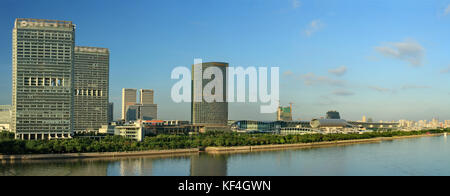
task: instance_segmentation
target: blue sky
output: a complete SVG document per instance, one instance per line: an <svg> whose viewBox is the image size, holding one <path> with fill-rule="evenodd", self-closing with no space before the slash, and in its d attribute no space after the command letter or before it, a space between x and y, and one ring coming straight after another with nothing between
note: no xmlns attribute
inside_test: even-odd
<svg viewBox="0 0 450 196"><path fill-rule="evenodd" d="M29 18L69 20L76 24L76 45L106 47L111 50L110 100L115 103L115 118L120 116L121 88L143 88L155 90L155 101L159 106L159 118L164 119L190 119L190 104L174 104L170 98L170 89L176 81L170 79L170 73L176 66L190 66L195 58L201 58L205 61L229 62L231 66L279 66L281 73L280 104L294 103L294 117L306 120L322 116L329 110L338 110L345 119L356 120L365 115L376 120L427 119L438 116L441 120L450 119L450 68L450 0L423 1L409 0L368 0L364 1L348 0L166 0L155 1L132 0L126 1L107 0L1 0L0 8L0 104L11 104L11 35L15 18ZM230 104L230 119L246 119L273 120L276 114L259 114L259 104Z"/></svg>

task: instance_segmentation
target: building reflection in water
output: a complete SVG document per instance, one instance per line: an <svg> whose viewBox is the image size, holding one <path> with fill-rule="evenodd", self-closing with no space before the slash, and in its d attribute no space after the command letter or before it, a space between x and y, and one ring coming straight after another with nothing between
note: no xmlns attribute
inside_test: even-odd
<svg viewBox="0 0 450 196"><path fill-rule="evenodd" d="M225 155L211 155L201 154L198 156L192 156L191 159L190 172L190 176L227 176L227 158L229 158Z"/></svg>
<svg viewBox="0 0 450 196"><path fill-rule="evenodd" d="M130 176L151 176L153 167L152 161L154 161L152 159L144 158L123 158L121 159L110 163L108 167L108 175Z"/></svg>
<svg viewBox="0 0 450 196"><path fill-rule="evenodd" d="M45 161L23 162L8 163L0 165L0 176L105 176L107 173L108 161L85 161L75 160L73 161Z"/></svg>

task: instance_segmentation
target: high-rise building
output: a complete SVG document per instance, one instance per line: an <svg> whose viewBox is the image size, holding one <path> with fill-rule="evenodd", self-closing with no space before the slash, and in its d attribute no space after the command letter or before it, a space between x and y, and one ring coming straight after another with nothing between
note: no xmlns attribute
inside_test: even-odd
<svg viewBox="0 0 450 196"><path fill-rule="evenodd" d="M16 19L13 31L12 64L13 64L12 75L12 116L11 129L15 134L17 139L28 139L68 138L73 131L74 75L74 58L75 26L71 21L67 21L32 19Z"/></svg>
<svg viewBox="0 0 450 196"><path fill-rule="evenodd" d="M158 105L154 104L154 92L153 90L145 89L140 89L140 99L139 118L141 120L152 120L157 119L157 106Z"/></svg>
<svg viewBox="0 0 450 196"><path fill-rule="evenodd" d="M0 105L0 124L9 124L11 121L11 106L9 105Z"/></svg>
<svg viewBox="0 0 450 196"><path fill-rule="evenodd" d="M150 104L144 105L140 104L137 104L133 105L129 105L127 108L127 112L126 116L125 121L130 122L128 121L147 120L153 120L157 119L157 105L155 104Z"/></svg>
<svg viewBox="0 0 450 196"><path fill-rule="evenodd" d="M99 129L103 125L108 124L109 76L109 50L105 48L85 47L79 47L75 47L74 82L75 93L74 104L74 131L94 131Z"/></svg>
<svg viewBox="0 0 450 196"><path fill-rule="evenodd" d="M328 111L326 115L326 119L340 119L340 115L339 112L335 111Z"/></svg>
<svg viewBox="0 0 450 196"><path fill-rule="evenodd" d="M366 117L367 116L363 116L362 118L362 122L367 122Z"/></svg>
<svg viewBox="0 0 450 196"><path fill-rule="evenodd" d="M280 106L278 109L277 114L277 120L280 121L288 121L286 122L292 121L292 105L288 107L284 107Z"/></svg>
<svg viewBox="0 0 450 196"><path fill-rule="evenodd" d="M155 104L140 104L139 107L139 117L137 117L141 120L153 120L157 119L157 105Z"/></svg>
<svg viewBox="0 0 450 196"><path fill-rule="evenodd" d="M124 120L126 121L126 122L139 120L140 111L140 107L139 104L135 104L133 105L128 105L126 109L126 115Z"/></svg>
<svg viewBox="0 0 450 196"><path fill-rule="evenodd" d="M192 65L192 93L191 110L191 123L195 125L214 126L226 126L228 121L228 105L226 93L227 76L226 71L229 63L212 62L207 63L197 64ZM206 85L217 77L212 77L212 79L198 78L203 76L203 71L211 67L215 67L219 69L222 73L223 84L222 88L222 92L216 91L211 93L213 94L217 93L222 99L222 102L213 101L209 102L205 101L202 92Z"/></svg>
<svg viewBox="0 0 450 196"><path fill-rule="evenodd" d="M145 89L140 89L140 103L144 105L149 104L154 104L154 92L153 90Z"/></svg>
<svg viewBox="0 0 450 196"><path fill-rule="evenodd" d="M157 119L157 104L154 104L154 90L141 89L139 90L140 94L140 99L139 103L136 103L136 95L137 89L123 89L123 98L122 102L125 107L123 110L122 117L125 121L148 120L152 120Z"/></svg>
<svg viewBox="0 0 450 196"><path fill-rule="evenodd" d="M110 102L108 105L108 124L114 121L114 103Z"/></svg>
<svg viewBox="0 0 450 196"><path fill-rule="evenodd" d="M127 111L128 106L134 105L136 104L137 96L136 98L137 93L137 89L128 89L124 88L123 90L122 88L122 119L126 121Z"/></svg>

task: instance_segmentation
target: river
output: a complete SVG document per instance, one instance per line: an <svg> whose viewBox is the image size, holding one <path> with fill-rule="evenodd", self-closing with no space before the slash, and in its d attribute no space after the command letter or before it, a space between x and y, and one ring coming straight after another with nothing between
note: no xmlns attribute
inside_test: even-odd
<svg viewBox="0 0 450 196"><path fill-rule="evenodd" d="M10 163L0 163L0 176L9 176L13 175L24 176L81 176L85 175L114 176L200 176L208 175L231 176L320 176L324 175L345 176L374 175L378 176L393 175L397 176L450 175L450 144L447 140L447 136L435 136L393 140L374 143L364 143L336 146L300 149L288 149L282 150L227 154L209 154L203 153L178 156L160 157L134 157L111 159L41 161Z"/></svg>

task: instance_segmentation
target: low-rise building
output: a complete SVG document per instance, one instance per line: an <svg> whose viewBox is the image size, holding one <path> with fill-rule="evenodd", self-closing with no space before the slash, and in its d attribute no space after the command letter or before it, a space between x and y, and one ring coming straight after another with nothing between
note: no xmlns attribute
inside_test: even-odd
<svg viewBox="0 0 450 196"><path fill-rule="evenodd" d="M11 106L9 105L0 105L0 131L8 131L10 130L11 114Z"/></svg>
<svg viewBox="0 0 450 196"><path fill-rule="evenodd" d="M101 125L103 126L99 129L99 133L113 135L115 135L116 131L115 133L116 128L115 130L116 126L114 125Z"/></svg>
<svg viewBox="0 0 450 196"><path fill-rule="evenodd" d="M136 123L128 125L124 125L118 126L115 127L114 135L118 135L122 136L126 138L133 139L139 141L143 141L143 140L145 136L145 132L141 123L136 122Z"/></svg>

